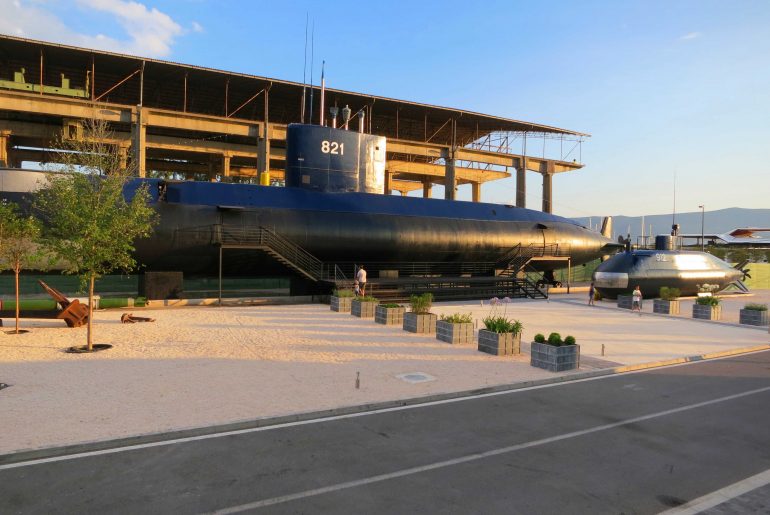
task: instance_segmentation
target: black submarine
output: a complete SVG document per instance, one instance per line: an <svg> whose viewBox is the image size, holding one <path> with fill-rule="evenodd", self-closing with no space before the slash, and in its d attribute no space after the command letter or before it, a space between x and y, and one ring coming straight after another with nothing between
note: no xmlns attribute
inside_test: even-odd
<svg viewBox="0 0 770 515"><path fill-rule="evenodd" d="M736 284L740 289L746 290L740 281L747 272L735 268L724 261L706 252L679 250L674 249L675 235L656 235L654 249L631 249L629 241L626 251L616 254L600 264L593 274L594 285L601 295L610 298L615 298L620 294L629 294L638 285L644 298L658 298L660 287L669 287L678 288L683 296L696 295L704 285L716 286L716 291L722 290L731 284Z"/></svg>
<svg viewBox="0 0 770 515"><path fill-rule="evenodd" d="M179 271L194 275L216 275L219 267L222 231L250 235L261 229L297 246L325 264L364 264L376 278L379 270L395 270L406 276L418 265L422 275L467 275L469 264L483 264L473 269L472 274L495 275L495 265L510 256L513 248L538 249L547 258L548 249L557 248L570 257L574 267L615 251L618 244L572 220L546 213L508 205L384 195L386 138L322 125L290 124L287 129L286 188L221 182L174 181L138 178L128 182L125 192L128 197L139 186L148 184L152 203L161 218L151 237L136 242L136 259L148 271ZM288 268L269 254L235 246L226 252L224 274L254 276L275 274ZM0 191L6 200L21 202L39 185L43 172L4 168L0 173ZM532 268L547 272L564 267L564 261L533 261Z"/></svg>

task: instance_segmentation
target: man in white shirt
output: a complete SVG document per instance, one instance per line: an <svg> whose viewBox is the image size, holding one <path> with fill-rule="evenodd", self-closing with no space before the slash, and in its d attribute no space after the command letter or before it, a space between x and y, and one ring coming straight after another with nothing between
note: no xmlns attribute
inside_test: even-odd
<svg viewBox="0 0 770 515"><path fill-rule="evenodd" d="M642 294L639 286L637 286L632 293L632 305L631 312L638 310L640 317L642 313L641 308Z"/></svg>
<svg viewBox="0 0 770 515"><path fill-rule="evenodd" d="M363 266L360 266L356 276L356 280L358 281L361 295L364 296L366 295L365 291L367 274Z"/></svg>

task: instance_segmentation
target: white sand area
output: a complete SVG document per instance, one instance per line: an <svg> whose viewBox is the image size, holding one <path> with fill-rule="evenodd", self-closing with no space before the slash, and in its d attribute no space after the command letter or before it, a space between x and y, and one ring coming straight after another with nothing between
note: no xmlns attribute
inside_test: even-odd
<svg viewBox="0 0 770 515"><path fill-rule="evenodd" d="M155 323L120 324L121 310L102 311L95 314L95 342L113 344L115 348L86 356L63 353L65 347L85 343L86 328L68 329L62 321L22 320L31 333L20 335L0 334L0 381L13 385L0 393L0 454L23 449L38 448L239 421L553 377L551 373L530 366L528 352L516 357L494 357L477 351L475 345L454 346L437 341L433 335L416 335L345 314L331 312L327 305L204 307L131 311L136 315L157 318ZM767 328L762 330L646 315L641 317L613 308L611 303L602 303L603 309L584 306L585 294L554 296L552 301L516 301L507 306L507 314L524 322L523 342L529 342L536 332L573 334L581 345L582 370L653 361L764 344L769 342ZM434 305L434 313L472 312L478 320L490 313L490 307L476 302L455 302ZM430 374L436 380L412 384L396 376L415 372ZM361 379L360 389L354 388L357 371ZM607 355L600 357L602 343ZM6 330L13 321L5 319Z"/></svg>

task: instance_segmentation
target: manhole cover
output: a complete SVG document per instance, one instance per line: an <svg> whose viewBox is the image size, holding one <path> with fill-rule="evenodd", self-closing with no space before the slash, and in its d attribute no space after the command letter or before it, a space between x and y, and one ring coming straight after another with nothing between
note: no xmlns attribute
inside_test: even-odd
<svg viewBox="0 0 770 515"><path fill-rule="evenodd" d="M419 372L415 372L413 373L409 373L397 375L396 377L406 382L411 383L417 383L433 381L436 379L435 377L425 373Z"/></svg>

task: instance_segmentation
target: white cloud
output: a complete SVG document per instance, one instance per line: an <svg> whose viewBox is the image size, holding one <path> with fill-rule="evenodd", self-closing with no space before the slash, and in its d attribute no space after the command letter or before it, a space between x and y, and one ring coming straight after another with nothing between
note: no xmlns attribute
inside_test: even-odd
<svg viewBox="0 0 770 515"><path fill-rule="evenodd" d="M199 33L204 31L203 27L198 23L199 22L194 21L191 23L191 27L194 32L198 32Z"/></svg>
<svg viewBox="0 0 770 515"><path fill-rule="evenodd" d="M681 40L690 40L698 38L702 35L700 32L691 32L689 33L684 35L679 38Z"/></svg>
<svg viewBox="0 0 770 515"><path fill-rule="evenodd" d="M70 28L54 14L45 9L41 2L14 0L0 0L0 33L106 50L151 57L164 57L169 55L175 38L183 33L182 27L166 14L156 9L134 1L114 0L77 0L80 6L91 11L98 11L112 16L125 32L123 36L114 36L98 33L94 35L79 33Z"/></svg>

